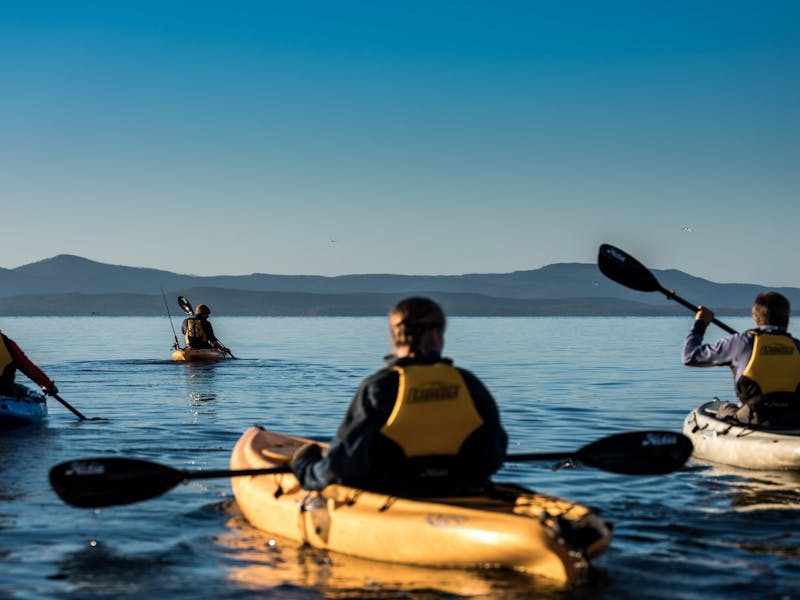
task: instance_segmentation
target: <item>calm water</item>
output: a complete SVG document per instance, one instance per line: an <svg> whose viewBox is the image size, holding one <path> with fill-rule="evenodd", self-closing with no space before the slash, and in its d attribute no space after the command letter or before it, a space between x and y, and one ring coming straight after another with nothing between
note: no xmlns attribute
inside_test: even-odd
<svg viewBox="0 0 800 600"><path fill-rule="evenodd" d="M71 458L114 455L143 458L183 469L227 468L230 450L243 430L255 423L288 433L328 440L360 380L380 366L389 345L383 318L216 318L215 330L240 360L200 366L169 361L172 332L166 318L3 318L0 325L58 384L62 397L88 416L106 417L109 421L81 422L53 399L47 426L0 433L0 597L5 598L387 598L733 598L800 598L800 475L755 473L694 464L672 475L651 477L619 476L588 468L555 471L546 463L511 463L495 477L592 505L616 525L611 549L595 561L591 582L575 589L556 589L547 582L512 573L433 570L368 563L296 546L253 530L240 518L227 479L195 481L142 503L94 511L69 508L54 495L47 482L48 467ZM692 317L680 318L452 318L445 352L481 376L496 396L511 440L510 452L572 450L607 434L636 429L679 429L688 410L716 395L730 399L731 378L726 369L687 369L680 364L680 347ZM750 323L732 318L728 323L739 330Z"/></svg>

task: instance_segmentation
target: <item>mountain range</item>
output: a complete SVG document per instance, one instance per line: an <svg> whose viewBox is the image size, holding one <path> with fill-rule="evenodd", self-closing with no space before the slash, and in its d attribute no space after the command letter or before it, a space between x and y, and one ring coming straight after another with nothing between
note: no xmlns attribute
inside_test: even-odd
<svg viewBox="0 0 800 600"><path fill-rule="evenodd" d="M538 269L500 273L437 275L360 274L333 276L255 274L231 276L198 276L148 268L113 265L65 254L10 269L0 268L0 316L78 316L82 315L133 316L164 315L167 309L177 311L177 294L211 306L214 315L279 316L348 316L385 315L394 302L407 295L428 295L440 301L449 315L500 316L639 316L686 315L686 309L666 299L663 294L636 292L620 285L602 275L594 263L554 263ZM687 299L713 308L719 315L748 315L754 296L765 287L743 283L717 283L676 270L651 270L661 285ZM794 306L800 307L800 288L774 288L788 297Z"/></svg>

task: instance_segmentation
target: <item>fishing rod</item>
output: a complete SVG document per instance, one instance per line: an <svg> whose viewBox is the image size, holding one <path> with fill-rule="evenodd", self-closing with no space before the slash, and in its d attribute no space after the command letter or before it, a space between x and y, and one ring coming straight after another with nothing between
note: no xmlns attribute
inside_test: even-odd
<svg viewBox="0 0 800 600"><path fill-rule="evenodd" d="M174 339L174 343L173 350L179 350L180 346L171 316L165 292L163 287L161 287L162 295L165 305L173 333Z"/></svg>

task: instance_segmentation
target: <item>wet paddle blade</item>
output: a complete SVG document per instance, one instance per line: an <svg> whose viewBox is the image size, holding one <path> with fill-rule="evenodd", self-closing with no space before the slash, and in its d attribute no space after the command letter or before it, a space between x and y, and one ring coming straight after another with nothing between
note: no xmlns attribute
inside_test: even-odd
<svg viewBox="0 0 800 600"><path fill-rule="evenodd" d="M159 464L135 459L119 458L98 458L68 461L54 466L49 473L51 486L61 499L74 507L89 508L128 504L155 497L164 493L186 479L184 472Z"/></svg>
<svg viewBox="0 0 800 600"><path fill-rule="evenodd" d="M590 466L619 474L644 475L653 475L670 473L681 468L692 454L693 446L689 438L680 433L668 431L641 431L616 434L596 441L580 449L575 455L576 459Z"/></svg>
<svg viewBox="0 0 800 600"><path fill-rule="evenodd" d="M651 272L637 260L620 249L608 244L602 244L599 249L598 256L598 267L604 275L618 283L632 289L645 292L661 291L662 287Z"/></svg>
<svg viewBox="0 0 800 600"><path fill-rule="evenodd" d="M180 307L187 315L192 316L194 315L194 311L192 306L190 302L183 296L178 296L178 303Z"/></svg>

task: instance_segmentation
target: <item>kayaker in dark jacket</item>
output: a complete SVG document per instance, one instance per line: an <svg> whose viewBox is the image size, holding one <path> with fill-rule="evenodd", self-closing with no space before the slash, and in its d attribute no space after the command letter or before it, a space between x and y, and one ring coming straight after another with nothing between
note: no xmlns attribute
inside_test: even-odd
<svg viewBox="0 0 800 600"><path fill-rule="evenodd" d="M291 462L293 471L304 488L318 490L335 483L398 495L427 496L473 493L485 486L489 478L503 464L507 446L507 436L500 422L498 409L490 393L475 375L466 370L454 367L451 360L441 357L444 341L445 316L438 304L426 298L411 297L399 302L388 315L394 352L386 366L364 380L355 395L327 453L323 457L319 446L310 443L297 451Z"/></svg>
<svg viewBox="0 0 800 600"><path fill-rule="evenodd" d="M56 385L41 369L30 360L15 342L0 332L0 394L12 396L24 396L26 392L25 387L15 383L15 376L16 370L20 371L42 388L43 392L48 395L54 395L58 393Z"/></svg>
<svg viewBox="0 0 800 600"><path fill-rule="evenodd" d="M800 341L787 332L790 313L790 304L787 298L776 292L766 292L757 295L752 308L752 318L758 328L734 334L713 344L702 344L704 332L714 317L713 311L702 306L698 307L694 322L683 348L683 363L688 366L730 366L733 371L735 388L739 403L722 403L716 416L721 419L728 418L740 423L770 427L800 427Z"/></svg>
<svg viewBox="0 0 800 600"><path fill-rule="evenodd" d="M199 304L195 308L193 317L189 317L183 320L181 330L184 335L186 347L192 349L202 349L217 348L225 352L230 352L216 337L212 326L208 318L210 315L210 308L204 304Z"/></svg>

